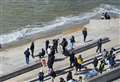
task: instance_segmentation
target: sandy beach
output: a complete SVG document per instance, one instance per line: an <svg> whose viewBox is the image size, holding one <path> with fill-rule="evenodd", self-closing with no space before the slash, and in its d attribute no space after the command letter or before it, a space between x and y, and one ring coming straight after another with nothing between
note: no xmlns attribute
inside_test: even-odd
<svg viewBox="0 0 120 82"><path fill-rule="evenodd" d="M51 41L55 38L59 38L60 40L61 41L63 37L67 38L69 40L72 34L73 36L74 34L76 41L76 47L79 46L86 44L88 44L83 42L83 36L82 38L81 28L83 27L87 27L88 31L88 36L87 40L95 40L104 37L109 37L111 41L109 43L105 44L104 44L103 48L107 48L107 49L112 47L113 46L119 45L120 39L119 35L120 33L120 19L118 18L116 19L107 20L91 19L89 23L83 26L80 26L78 25L73 28L69 30L65 30L65 31L57 35L40 39L35 40L35 54L39 54L37 53L42 49L40 48L44 48L45 43L44 45L45 40L49 39ZM23 53L26 48L30 46L30 43L28 43L26 44L7 48L0 51L0 55L2 68L1 70L3 73L3 75L13 71L20 68L25 65L26 65L24 55ZM4 82L30 82L28 81L32 80L37 77L37 73L38 73L40 68L16 77ZM83 57L84 59L88 59L88 58L96 56L95 51L96 48L92 48L94 49L91 49L81 53L79 54L84 54ZM55 70L57 70L61 67L68 67L69 65L68 58L63 61L57 62L56 61L54 66ZM59 54L56 54L56 58L65 58L61 53L57 53ZM34 59L30 58L30 63L34 63L38 61L38 58L36 58ZM48 70L47 69L46 67L44 71ZM64 73L62 76L66 76ZM59 78L57 78L56 81L57 82ZM48 81L45 82L49 82L49 79ZM64 65L61 64L64 63ZM8 69L9 67L9 71ZM2 75L1 73L0 75ZM89 53L91 54L88 54ZM90 66L91 68L91 65Z"/></svg>

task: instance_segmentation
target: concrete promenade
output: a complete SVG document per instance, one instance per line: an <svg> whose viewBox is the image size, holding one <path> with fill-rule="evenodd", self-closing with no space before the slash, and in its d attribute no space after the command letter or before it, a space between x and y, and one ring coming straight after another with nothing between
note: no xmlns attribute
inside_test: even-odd
<svg viewBox="0 0 120 82"><path fill-rule="evenodd" d="M88 36L87 40L95 40L101 37L109 37L111 41L110 42L103 45L103 48L108 48L106 49L113 47L111 46L116 46L120 44L120 37L118 36L120 32L119 33L120 23L120 19L113 19L105 21L106 20L98 20L94 19L96 20L91 20L89 24L88 24L84 26L88 28ZM0 61L1 61L0 65L2 66L1 73L0 75L6 74L15 70L21 68L21 67L26 65L24 55L23 53L26 48L30 46L30 43L29 43L25 45L12 48L10 48L0 52ZM77 46L86 44L82 41L82 36L80 30L75 30L77 31L72 31L68 33L65 32L62 34L47 38L41 39L35 41L35 54L39 54L38 53L43 46L44 48L44 43L46 39L48 39L52 41L52 39L57 38L59 38L61 42L62 37L67 37L65 38L70 39L71 35L74 35L77 41L75 45ZM39 69L36 69L27 73L21 75L14 78L10 79L4 82L28 82L32 80L36 79L38 73L41 68L37 68ZM56 59L60 60L58 61L56 61L54 65L54 69L57 70L61 71L61 72L65 73L70 69L67 69L63 71L63 69L69 67L69 59L64 56L60 53L56 54ZM96 55L95 52L96 48L93 48L91 49L81 53L84 59L86 60L95 56ZM38 62L39 61L38 58L36 58L34 59L30 58L30 63ZM60 76L65 77L66 77L66 74L61 74L61 75L57 77L55 82L58 82ZM47 67L46 67L44 68L43 69L46 75L47 73ZM92 65L90 65L86 67L92 68ZM78 76L74 76L74 77L78 79ZM51 82L48 80L46 80L46 82ZM118 60L120 57L118 56L117 56ZM61 51L59 48L59 52Z"/></svg>

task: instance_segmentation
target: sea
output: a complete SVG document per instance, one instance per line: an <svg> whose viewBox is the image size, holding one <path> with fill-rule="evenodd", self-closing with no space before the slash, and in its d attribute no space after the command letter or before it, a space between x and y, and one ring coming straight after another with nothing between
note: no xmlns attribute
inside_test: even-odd
<svg viewBox="0 0 120 82"><path fill-rule="evenodd" d="M120 16L120 0L0 0L0 44L4 44L19 40L24 38L27 36L31 36L37 34L35 33L45 32L47 35L47 32L53 29L61 28L65 29L64 25L68 25L78 23L82 23L83 20L88 20L95 16L99 14L99 15L105 12L108 12L118 14L116 15Z"/></svg>

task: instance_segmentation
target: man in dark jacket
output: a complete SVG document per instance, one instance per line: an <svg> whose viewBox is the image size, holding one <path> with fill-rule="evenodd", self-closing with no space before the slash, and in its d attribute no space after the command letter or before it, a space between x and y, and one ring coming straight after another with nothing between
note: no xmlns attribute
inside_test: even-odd
<svg viewBox="0 0 120 82"><path fill-rule="evenodd" d="M29 64L29 58L30 54L29 49L28 47L26 51L25 49L24 55L25 53L26 63Z"/></svg>
<svg viewBox="0 0 120 82"><path fill-rule="evenodd" d="M46 40L45 45L46 51L46 53L48 48L50 43L49 40Z"/></svg>
<svg viewBox="0 0 120 82"><path fill-rule="evenodd" d="M61 43L63 51L63 55L65 52L66 48L68 44L68 42L67 41L64 37Z"/></svg>
<svg viewBox="0 0 120 82"><path fill-rule="evenodd" d="M30 48L32 57L34 58L34 42L32 42Z"/></svg>
<svg viewBox="0 0 120 82"><path fill-rule="evenodd" d="M98 61L97 57L95 57L93 61L94 68L97 69Z"/></svg>
<svg viewBox="0 0 120 82"><path fill-rule="evenodd" d="M42 48L41 56L44 57L45 53L45 50Z"/></svg>
<svg viewBox="0 0 120 82"><path fill-rule="evenodd" d="M82 32L84 40L84 43L86 41L87 33L87 28L83 28Z"/></svg>
<svg viewBox="0 0 120 82"><path fill-rule="evenodd" d="M51 48L51 52L48 56L48 68L53 68L53 66L55 58L55 51L53 47Z"/></svg>
<svg viewBox="0 0 120 82"><path fill-rule="evenodd" d="M97 43L97 48L96 52L102 53L101 52L102 48L102 39L100 38Z"/></svg>
<svg viewBox="0 0 120 82"><path fill-rule="evenodd" d="M70 68L73 64L74 66L75 60L75 55L72 51L70 54Z"/></svg>
<svg viewBox="0 0 120 82"><path fill-rule="evenodd" d="M60 39L54 39L53 42L53 46L55 50L56 53L58 53L58 40Z"/></svg>
<svg viewBox="0 0 120 82"><path fill-rule="evenodd" d="M75 38L73 35L70 40L70 41L72 45L72 50L74 48Z"/></svg>
<svg viewBox="0 0 120 82"><path fill-rule="evenodd" d="M50 56L48 59L48 68L53 68L54 60L55 60L55 56Z"/></svg>

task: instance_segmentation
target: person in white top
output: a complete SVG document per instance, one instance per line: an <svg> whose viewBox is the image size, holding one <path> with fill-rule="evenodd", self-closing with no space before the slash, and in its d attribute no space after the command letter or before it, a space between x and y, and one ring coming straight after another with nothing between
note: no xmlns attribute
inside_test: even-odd
<svg viewBox="0 0 120 82"><path fill-rule="evenodd" d="M51 54L51 47L49 46L47 50L47 53L48 55Z"/></svg>

